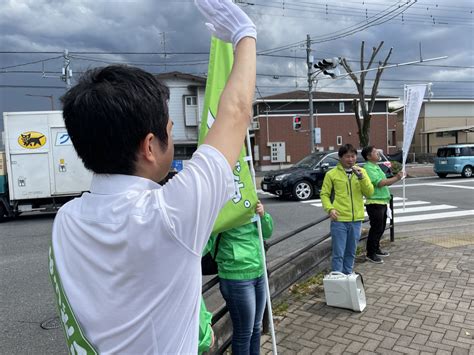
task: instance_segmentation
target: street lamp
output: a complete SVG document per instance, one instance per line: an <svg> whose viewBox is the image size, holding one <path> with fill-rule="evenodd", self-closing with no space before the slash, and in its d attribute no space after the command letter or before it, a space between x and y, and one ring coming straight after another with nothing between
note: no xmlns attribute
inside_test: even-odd
<svg viewBox="0 0 474 355"><path fill-rule="evenodd" d="M51 108L53 111L55 110L54 105L54 96L52 95L43 95L29 94L25 94L25 96L36 97L38 97L49 98L51 102Z"/></svg>

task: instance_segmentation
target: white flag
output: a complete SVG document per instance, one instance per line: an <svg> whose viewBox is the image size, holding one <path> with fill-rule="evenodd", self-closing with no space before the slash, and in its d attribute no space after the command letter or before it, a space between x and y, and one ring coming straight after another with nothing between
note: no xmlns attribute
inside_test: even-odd
<svg viewBox="0 0 474 355"><path fill-rule="evenodd" d="M418 84L414 85L405 85L404 100L405 105L404 114L403 141L403 148L402 146L403 154L403 169L405 172L405 164L416 127L419 115L427 86L427 84Z"/></svg>

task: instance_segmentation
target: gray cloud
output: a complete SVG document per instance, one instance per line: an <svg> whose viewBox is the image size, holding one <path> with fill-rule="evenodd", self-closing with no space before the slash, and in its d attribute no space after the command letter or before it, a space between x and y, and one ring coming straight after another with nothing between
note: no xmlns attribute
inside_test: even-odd
<svg viewBox="0 0 474 355"><path fill-rule="evenodd" d="M65 84L57 78L63 63L63 58L27 65L20 64L57 57L66 48L73 52L71 65L76 75L90 66L106 65L100 62L144 63L143 68L155 73L176 70L197 74L205 73L207 69L206 61L209 48L209 34L203 23L203 19L191 1L144 0L140 1L72 0L9 0L0 3L0 68L17 65L18 67L0 70L0 111L46 110L50 108L49 99L40 97L26 97L26 93L41 95L53 95L57 99L64 91ZM474 57L472 1L419 0L403 14L387 22L336 40L312 44L314 58L343 56L349 59L354 70L358 69L361 40L366 41L366 59L371 48L383 40L385 44L378 58L380 59L393 47L390 63L400 63L419 59L419 42L421 42L423 58L450 56L447 60L386 70L382 78L379 93L402 97L404 83L434 81L433 89L437 97L474 97ZM252 5L241 5L258 26L258 51L266 50L305 41L307 33L315 40L340 33L358 24L362 26L373 15L396 4L402 6L407 1L383 0L353 0L332 2L316 0L298 1L254 0ZM258 56L258 71L258 80L259 92L263 95L306 88L306 51L303 45L272 53L280 57ZM321 77L316 90L355 92L355 85L348 79L332 80ZM133 55L122 52L163 52L164 47L169 54ZM121 52L116 54L85 54L76 52ZM54 53L2 53L7 51L18 52L58 52ZM42 78L43 67L47 74L50 78ZM177 54L183 52L202 53L189 55ZM31 71L34 73L18 73L18 71ZM55 88L37 88L50 85Z"/></svg>

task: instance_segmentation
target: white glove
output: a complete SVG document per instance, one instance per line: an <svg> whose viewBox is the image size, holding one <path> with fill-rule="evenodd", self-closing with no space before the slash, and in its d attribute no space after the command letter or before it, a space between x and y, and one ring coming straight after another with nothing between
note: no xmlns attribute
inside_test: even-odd
<svg viewBox="0 0 474 355"><path fill-rule="evenodd" d="M207 19L210 22L205 24L210 30L214 36L226 42L231 42L234 48L243 37L252 37L256 39L257 35L255 24L252 21L241 9L230 0L195 0L195 4L200 11Z"/></svg>

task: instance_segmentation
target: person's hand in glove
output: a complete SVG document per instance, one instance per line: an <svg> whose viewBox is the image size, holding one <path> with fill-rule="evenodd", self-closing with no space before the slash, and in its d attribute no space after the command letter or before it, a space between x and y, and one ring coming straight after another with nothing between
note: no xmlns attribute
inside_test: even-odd
<svg viewBox="0 0 474 355"><path fill-rule="evenodd" d="M209 22L205 24L211 31L213 35L223 41L232 43L234 48L235 49L239 41L245 37L251 37L256 39L257 34L255 25L242 9L241 9L230 0L195 0L196 6Z"/></svg>

